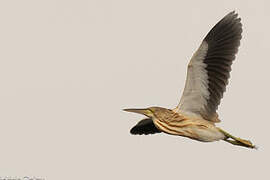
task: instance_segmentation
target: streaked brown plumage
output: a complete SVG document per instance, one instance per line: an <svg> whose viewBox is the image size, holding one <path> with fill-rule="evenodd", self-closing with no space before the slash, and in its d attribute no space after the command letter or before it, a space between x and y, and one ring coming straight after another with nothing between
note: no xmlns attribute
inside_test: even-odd
<svg viewBox="0 0 270 180"><path fill-rule="evenodd" d="M230 76L231 66L239 47L241 38L242 28L241 20L235 12L231 12L214 26L204 39L198 50L194 54L191 59L188 68L186 83L182 97L178 106L173 110L159 107L152 107L144 109L125 109L125 111L139 113L147 116L148 118L141 121L131 129L131 134L151 134L163 132L168 134L182 136L197 140L199 141L208 142L223 140L232 144L251 148L255 147L250 141L238 138L233 136L214 125L220 121L216 111L228 83L228 80Z"/></svg>

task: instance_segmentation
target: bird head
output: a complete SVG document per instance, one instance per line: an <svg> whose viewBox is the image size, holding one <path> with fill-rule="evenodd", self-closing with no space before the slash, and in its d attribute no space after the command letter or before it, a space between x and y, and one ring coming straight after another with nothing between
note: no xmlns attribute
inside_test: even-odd
<svg viewBox="0 0 270 180"><path fill-rule="evenodd" d="M123 109L123 110L128 112L132 112L144 115L150 118L154 118L158 113L165 109L166 108L156 107L148 107L150 108L138 109Z"/></svg>

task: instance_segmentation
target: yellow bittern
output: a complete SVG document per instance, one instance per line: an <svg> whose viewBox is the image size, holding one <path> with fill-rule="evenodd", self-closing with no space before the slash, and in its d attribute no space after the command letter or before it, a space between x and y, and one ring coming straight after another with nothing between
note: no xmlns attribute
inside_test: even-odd
<svg viewBox="0 0 270 180"><path fill-rule="evenodd" d="M147 118L142 120L130 130L131 134L151 134L163 132L168 134L181 136L204 142L211 142L221 140L223 140L232 144L252 148L256 148L249 140L245 140L231 135L215 125L215 123L220 122L216 111L228 83L232 63L238 50L240 44L242 29L241 19L237 17L238 15L233 11L227 15L214 26L206 36L198 49L193 55L188 65L186 83L179 105L173 109L169 109L158 107L153 107L142 109L124 109L124 111L133 112L145 115Z"/></svg>

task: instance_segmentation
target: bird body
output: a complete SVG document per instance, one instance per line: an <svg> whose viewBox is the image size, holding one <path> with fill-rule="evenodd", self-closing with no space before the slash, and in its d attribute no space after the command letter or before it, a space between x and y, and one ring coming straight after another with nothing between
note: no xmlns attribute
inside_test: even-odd
<svg viewBox="0 0 270 180"><path fill-rule="evenodd" d="M219 130L215 125L216 124L212 122L204 119L193 116L188 116L182 115L182 114L169 109L158 107L152 107L147 109L154 113L152 114L149 113L148 117L152 118L153 123L157 129L161 132L164 132L168 134L182 136L186 137L200 141L206 142L210 142L224 139L225 135L221 132ZM133 110L135 109L125 109L126 111L139 113L144 114L145 111L141 109Z"/></svg>
<svg viewBox="0 0 270 180"><path fill-rule="evenodd" d="M184 117L185 116L181 117L183 118L182 120L164 121L161 120L157 118L153 118L153 121L156 127L162 131L167 133L169 134L182 136L197 140L199 141L208 142L216 141L221 140L225 138L224 134L220 132L218 128L216 127L214 123L208 121L203 119Z"/></svg>
<svg viewBox="0 0 270 180"><path fill-rule="evenodd" d="M193 55L188 65L187 76L184 90L180 102L177 107L173 109L169 109L158 107L153 107L142 109L124 109L125 111L139 113L149 117L146 119L142 120L130 130L131 134L151 134L163 132L168 134L181 136L204 142L209 142L223 140L232 144L252 148L256 148L250 141L235 137L215 125L215 123L220 122L216 111L226 89L230 75L231 66L239 47L241 38L242 28L241 20L235 12L232 12L228 14L213 27L206 36L197 50Z"/></svg>

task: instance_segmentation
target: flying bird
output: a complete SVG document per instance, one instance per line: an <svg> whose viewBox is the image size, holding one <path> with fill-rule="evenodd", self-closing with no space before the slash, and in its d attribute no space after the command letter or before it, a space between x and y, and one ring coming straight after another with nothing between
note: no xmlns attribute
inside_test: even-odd
<svg viewBox="0 0 270 180"><path fill-rule="evenodd" d="M145 115L147 118L142 120L130 130L130 133L136 135L146 134L144 135L159 133L163 132L168 134L181 136L203 142L210 142L222 140L232 144L250 148L256 148L250 141L236 137L216 126L215 123L220 122L217 112L216 112L225 91L231 71L231 66L239 47L241 38L242 28L241 20L238 16L238 14L233 11L228 14L215 25L206 36L197 50L193 55L188 65L186 81L183 93L180 102L176 108L170 109L159 107L152 107L141 109L124 109L124 111L137 113Z"/></svg>

